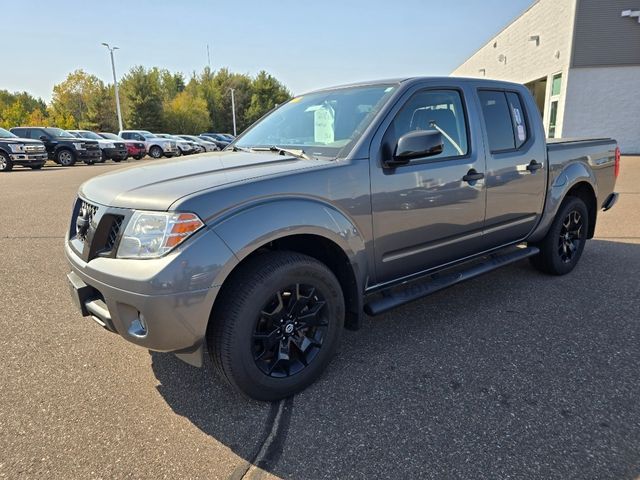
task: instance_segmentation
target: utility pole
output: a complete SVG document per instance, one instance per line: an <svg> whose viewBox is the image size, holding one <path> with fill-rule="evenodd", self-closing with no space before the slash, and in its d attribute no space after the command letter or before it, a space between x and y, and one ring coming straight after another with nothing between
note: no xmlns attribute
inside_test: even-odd
<svg viewBox="0 0 640 480"><path fill-rule="evenodd" d="M230 88L231 93L232 107L233 127L233 132L234 136L237 136L236 129L236 117L235 106L234 89Z"/></svg>
<svg viewBox="0 0 640 480"><path fill-rule="evenodd" d="M109 50L110 54L111 62L114 84L115 95L116 101L117 114L120 132L123 130L123 125L121 111L117 79L116 75L114 57L113 51L120 48L116 46L110 47L108 43L101 43Z"/></svg>
<svg viewBox="0 0 640 480"><path fill-rule="evenodd" d="M211 65L210 60L210 55L209 44L205 45L207 46L207 59L209 70Z"/></svg>

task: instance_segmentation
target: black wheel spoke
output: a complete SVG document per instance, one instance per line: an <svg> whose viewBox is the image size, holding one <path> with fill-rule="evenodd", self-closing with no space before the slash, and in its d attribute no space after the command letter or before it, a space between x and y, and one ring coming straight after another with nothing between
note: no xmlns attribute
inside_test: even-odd
<svg viewBox="0 0 640 480"><path fill-rule="evenodd" d="M314 305L301 315L298 318L299 322L306 326L312 327L313 326L324 326L329 325L319 314L326 302L322 301L317 301Z"/></svg>

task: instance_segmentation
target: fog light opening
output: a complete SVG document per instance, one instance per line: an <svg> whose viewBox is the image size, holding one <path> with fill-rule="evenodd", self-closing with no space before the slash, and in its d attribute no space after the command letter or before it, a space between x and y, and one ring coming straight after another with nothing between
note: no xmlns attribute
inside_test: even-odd
<svg viewBox="0 0 640 480"><path fill-rule="evenodd" d="M130 335L137 337L145 337L147 334L147 324L145 319L143 315L138 312L138 316L131 324L128 331Z"/></svg>

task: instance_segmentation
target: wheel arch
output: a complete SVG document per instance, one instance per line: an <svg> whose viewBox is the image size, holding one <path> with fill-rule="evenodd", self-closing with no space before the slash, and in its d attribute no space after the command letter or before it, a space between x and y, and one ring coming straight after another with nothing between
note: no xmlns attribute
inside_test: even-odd
<svg viewBox="0 0 640 480"><path fill-rule="evenodd" d="M543 214L539 223L527 240L531 242L540 241L546 234L566 197L570 195L579 197L586 203L589 213L589 229L588 238L593 238L598 213L597 202L598 194L596 178L593 171L582 162L575 162L568 165L552 179L550 179L550 185L545 202Z"/></svg>
<svg viewBox="0 0 640 480"><path fill-rule="evenodd" d="M216 278L216 285L223 285L225 280L250 258L276 250L294 251L314 258L326 265L336 276L342 287L345 298L346 318L345 326L350 329L358 329L361 325L363 306L363 295L367 265L364 239L357 228L345 215L330 205L306 199L291 199L271 202L247 208L227 219L213 229L235 255L237 262L231 269L222 269L223 277Z"/></svg>

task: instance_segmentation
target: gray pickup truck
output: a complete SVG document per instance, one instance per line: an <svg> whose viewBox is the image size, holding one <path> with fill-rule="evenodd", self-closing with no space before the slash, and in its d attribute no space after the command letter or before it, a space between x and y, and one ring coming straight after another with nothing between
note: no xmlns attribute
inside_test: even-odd
<svg viewBox="0 0 640 480"><path fill-rule="evenodd" d="M567 274L576 266L588 238L593 238L598 212L612 207L617 199L614 187L619 168L619 151L615 141L607 138L559 141L547 144L539 112L528 90L520 85L495 81L451 78L414 78L343 86L298 96L266 115L223 151L177 161L166 160L97 176L80 186L64 248L72 270L68 277L73 297L82 313L129 341L152 350L170 352L196 366L202 365L205 346L222 377L244 394L263 401L287 397L311 384L326 367L336 349L343 328L359 329L363 314L375 315L507 264L529 257L533 267L550 274Z"/></svg>

